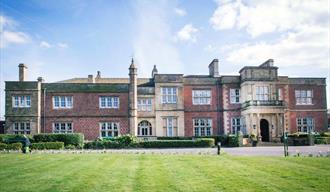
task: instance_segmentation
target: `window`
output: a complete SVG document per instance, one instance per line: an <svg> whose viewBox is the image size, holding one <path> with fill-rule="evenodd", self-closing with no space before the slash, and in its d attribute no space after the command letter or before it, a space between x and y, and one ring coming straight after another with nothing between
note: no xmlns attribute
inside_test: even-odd
<svg viewBox="0 0 330 192"><path fill-rule="evenodd" d="M269 99L269 88L266 86L259 86L257 87L256 88L256 94L257 100L262 101L270 100Z"/></svg>
<svg viewBox="0 0 330 192"><path fill-rule="evenodd" d="M54 123L53 124L53 133L73 133L73 129L72 124L71 122L56 122Z"/></svg>
<svg viewBox="0 0 330 192"><path fill-rule="evenodd" d="M142 99L138 99L138 111L151 111L152 109L152 99L150 98L140 98Z"/></svg>
<svg viewBox="0 0 330 192"><path fill-rule="evenodd" d="M295 94L296 102L297 105L311 105L312 103L313 94L312 90L295 90Z"/></svg>
<svg viewBox="0 0 330 192"><path fill-rule="evenodd" d="M278 92L278 100L282 101L283 99L283 95L282 90L283 89L279 88L277 94Z"/></svg>
<svg viewBox="0 0 330 192"><path fill-rule="evenodd" d="M172 136L176 136L177 130L177 118L175 117L166 117L164 118L163 119L163 131L164 129L163 135L171 137Z"/></svg>
<svg viewBox="0 0 330 192"><path fill-rule="evenodd" d="M100 135L102 138L105 137L115 137L119 135L119 123L117 122L101 122L100 125Z"/></svg>
<svg viewBox="0 0 330 192"><path fill-rule="evenodd" d="M230 89L230 103L234 104L235 103L239 103L240 101L240 90L238 89Z"/></svg>
<svg viewBox="0 0 330 192"><path fill-rule="evenodd" d="M212 135L212 119L194 119L194 136L208 136Z"/></svg>
<svg viewBox="0 0 330 192"><path fill-rule="evenodd" d="M232 124L231 122L232 128L232 134L237 134L240 130L241 132L241 127L242 123L240 118L239 117L235 117L233 118L232 119Z"/></svg>
<svg viewBox="0 0 330 192"><path fill-rule="evenodd" d="M27 108L31 107L31 98L28 94L27 96L25 95L17 95L12 97L13 103L13 107L18 108Z"/></svg>
<svg viewBox="0 0 330 192"><path fill-rule="evenodd" d="M65 108L72 108L73 106L73 100L72 96L53 96L53 107L54 109Z"/></svg>
<svg viewBox="0 0 330 192"><path fill-rule="evenodd" d="M14 134L30 134L31 132L31 126L30 122L14 122L13 126L13 130Z"/></svg>
<svg viewBox="0 0 330 192"><path fill-rule="evenodd" d="M192 93L193 105L210 105L211 103L211 90L193 90Z"/></svg>
<svg viewBox="0 0 330 192"><path fill-rule="evenodd" d="M308 117L306 118L297 118L297 124L298 132L313 132L314 128L314 122L313 118Z"/></svg>
<svg viewBox="0 0 330 192"><path fill-rule="evenodd" d="M162 87L161 90L162 99L162 103L165 104L177 103L177 88L175 87Z"/></svg>
<svg viewBox="0 0 330 192"><path fill-rule="evenodd" d="M152 127L150 122L146 121L141 121L138 125L138 135L141 136L151 136L152 134Z"/></svg>
<svg viewBox="0 0 330 192"><path fill-rule="evenodd" d="M115 96L117 97L111 96L102 96L100 97L99 98L99 107L102 108L119 108L119 97Z"/></svg>

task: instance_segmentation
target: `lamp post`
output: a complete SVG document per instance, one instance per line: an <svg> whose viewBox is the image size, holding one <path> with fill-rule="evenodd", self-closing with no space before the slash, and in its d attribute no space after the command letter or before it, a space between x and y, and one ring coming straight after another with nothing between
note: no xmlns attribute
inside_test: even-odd
<svg viewBox="0 0 330 192"><path fill-rule="evenodd" d="M220 155L221 147L221 142L218 142L217 145L217 155Z"/></svg>

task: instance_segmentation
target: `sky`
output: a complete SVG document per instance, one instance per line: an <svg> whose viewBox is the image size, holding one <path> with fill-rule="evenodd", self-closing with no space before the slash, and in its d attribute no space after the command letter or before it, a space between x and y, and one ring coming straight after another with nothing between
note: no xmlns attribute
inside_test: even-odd
<svg viewBox="0 0 330 192"><path fill-rule="evenodd" d="M250 65L256 66L271 58L274 59L274 64L279 67L279 75L285 75L291 77L327 77L328 108L330 108L329 90L330 80L330 0L324 0L216 0L92 0L0 0L0 119L4 117L4 81L18 81L18 63L25 63L28 67L28 80L35 81L40 75L48 82L54 82L75 77L86 77L90 74L96 75L96 71L101 71L102 77L128 77L128 67L133 56L138 69L138 77L150 77L153 65L157 65L158 73L203 74L208 74L208 64L215 58L219 59L219 75L238 75L238 71L244 66Z"/></svg>

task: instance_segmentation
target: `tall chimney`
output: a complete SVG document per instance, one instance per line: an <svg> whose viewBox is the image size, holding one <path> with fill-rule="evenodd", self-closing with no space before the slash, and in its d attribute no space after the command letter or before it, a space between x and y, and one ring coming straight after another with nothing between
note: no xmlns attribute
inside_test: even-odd
<svg viewBox="0 0 330 192"><path fill-rule="evenodd" d="M24 64L22 63L18 65L19 69L19 81L26 81L27 75L27 66Z"/></svg>
<svg viewBox="0 0 330 192"><path fill-rule="evenodd" d="M155 64L152 71L152 77L153 79L155 75L158 74L158 71Z"/></svg>
<svg viewBox="0 0 330 192"><path fill-rule="evenodd" d="M213 77L219 77L218 66L218 61L219 63L218 59L214 59L209 65L208 67L209 69L209 75Z"/></svg>
<svg viewBox="0 0 330 192"><path fill-rule="evenodd" d="M133 57L129 69L129 126L131 135L136 136L137 136L137 69L134 63Z"/></svg>
<svg viewBox="0 0 330 192"><path fill-rule="evenodd" d="M96 78L101 78L101 72L99 71L97 71L97 75Z"/></svg>
<svg viewBox="0 0 330 192"><path fill-rule="evenodd" d="M88 75L88 83L94 83L93 75Z"/></svg>

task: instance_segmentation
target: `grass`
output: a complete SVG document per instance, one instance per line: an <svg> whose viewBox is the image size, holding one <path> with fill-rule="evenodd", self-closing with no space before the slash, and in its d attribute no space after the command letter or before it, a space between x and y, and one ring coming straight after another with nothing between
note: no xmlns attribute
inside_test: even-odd
<svg viewBox="0 0 330 192"><path fill-rule="evenodd" d="M34 154L30 155L16 154L0 154L0 192L13 191L75 191L79 192L88 191L182 191L304 191L330 191L330 158L292 157L287 158L279 157L239 157L226 155L220 156L176 155L116 154Z"/></svg>

